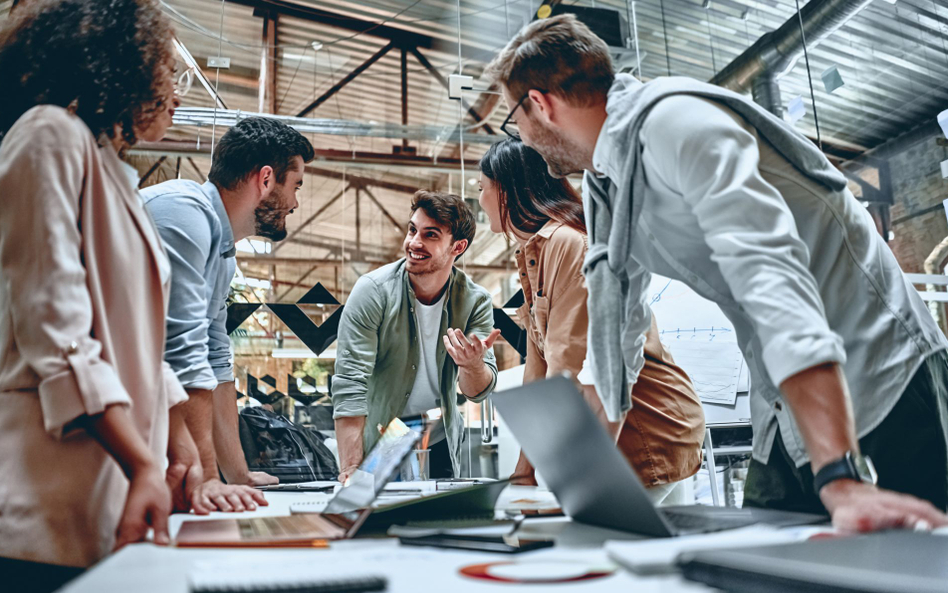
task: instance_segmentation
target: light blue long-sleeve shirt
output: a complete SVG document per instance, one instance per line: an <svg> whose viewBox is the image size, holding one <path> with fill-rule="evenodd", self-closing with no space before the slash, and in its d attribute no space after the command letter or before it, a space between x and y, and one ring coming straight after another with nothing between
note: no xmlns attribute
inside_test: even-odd
<svg viewBox="0 0 948 593"><path fill-rule="evenodd" d="M644 333L651 323L645 296L651 271L684 282L700 295L716 303L733 324L750 372L755 459L766 463L779 429L784 446L799 467L809 461L801 431L779 388L788 377L823 363L839 363L850 388L857 437L864 437L886 418L925 358L948 344L867 213L846 187L846 182L811 142L745 98L721 88L681 78L660 79L643 85L628 75L619 74L607 98L607 118L592 155L595 172L585 172L584 199L590 244L585 270L589 291L590 361L606 411L613 417L630 405L626 383L634 383L643 362Z"/></svg>
<svg viewBox="0 0 948 593"><path fill-rule="evenodd" d="M235 243L231 225L218 190L211 181L203 184L188 180L172 180L141 190L142 197L157 227L172 265L172 280L167 325L166 359L185 388L214 389L219 383L234 381L232 348L226 330L226 303L230 285L236 270Z"/></svg>

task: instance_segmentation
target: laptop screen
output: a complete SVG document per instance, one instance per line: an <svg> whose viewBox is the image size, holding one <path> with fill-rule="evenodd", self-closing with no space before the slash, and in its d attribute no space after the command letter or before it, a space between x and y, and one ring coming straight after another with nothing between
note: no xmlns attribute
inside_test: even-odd
<svg viewBox="0 0 948 593"><path fill-rule="evenodd" d="M374 501L421 437L419 433L410 429L400 420L396 418L389 423L382 433L377 443L365 457L357 470L340 489L327 506L324 513L329 514L347 513L369 507Z"/></svg>

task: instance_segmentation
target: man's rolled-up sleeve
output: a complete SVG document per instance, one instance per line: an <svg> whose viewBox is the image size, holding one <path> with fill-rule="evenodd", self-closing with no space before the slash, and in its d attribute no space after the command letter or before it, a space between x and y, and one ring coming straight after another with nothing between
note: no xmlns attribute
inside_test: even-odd
<svg viewBox="0 0 948 593"><path fill-rule="evenodd" d="M206 268L212 245L211 221L207 209L190 196L169 193L150 200L147 207L155 222L172 265L172 276L168 310L165 358L184 387L188 389L213 389L219 384L209 357L210 322L208 312Z"/></svg>
<svg viewBox="0 0 948 593"><path fill-rule="evenodd" d="M818 286L809 269L810 253L798 234L794 217L781 193L761 176L759 165L760 158L757 138L734 119L729 112L706 101L692 97L677 97L659 102L642 131L646 159L670 186L678 189L693 212L733 297L751 319L762 345L763 362L774 383L778 385L795 374L819 364L846 362L843 341L829 326ZM687 109L692 117L680 118L681 109Z"/></svg>
<svg viewBox="0 0 948 593"><path fill-rule="evenodd" d="M345 304L340 322L337 340L337 354L332 385L333 418L368 416L367 392L369 379L374 371L378 352L378 334L382 319L384 302L377 285L372 279L363 276L355 284Z"/></svg>
<svg viewBox="0 0 948 593"><path fill-rule="evenodd" d="M226 301L222 306L216 318L211 321L208 333L208 360L216 379L218 383L234 382L232 345L226 330L227 312Z"/></svg>
<svg viewBox="0 0 948 593"><path fill-rule="evenodd" d="M83 237L79 225L79 209L86 164L84 160L88 147L65 111L49 111L42 120L33 120L7 136L0 150L0 252L0 273L9 302L14 343L19 353L40 379L38 391L45 430L55 438L61 438L67 425L81 416L101 413L110 405L130 405L131 401L113 366L101 357L102 344L92 336L93 310L82 254Z"/></svg>
<svg viewBox="0 0 948 593"><path fill-rule="evenodd" d="M493 306L489 295L485 295L478 300L465 332L468 336L472 333L485 340L494 329L493 312ZM496 386L498 373L496 359L493 349L493 346L484 351L483 360L491 375L491 381L480 393L467 399L476 403L484 400L490 395Z"/></svg>

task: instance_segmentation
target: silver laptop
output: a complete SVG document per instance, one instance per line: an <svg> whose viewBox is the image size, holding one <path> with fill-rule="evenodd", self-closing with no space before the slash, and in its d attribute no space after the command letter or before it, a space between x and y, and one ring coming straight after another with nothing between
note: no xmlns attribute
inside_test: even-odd
<svg viewBox="0 0 948 593"><path fill-rule="evenodd" d="M388 426L375 445L365 457L354 476L344 484L319 514L192 521L185 521L176 535L176 546L181 547L228 547L311 546L315 540L331 540L352 538L375 511L372 504L422 436L395 419Z"/></svg>
<svg viewBox="0 0 948 593"><path fill-rule="evenodd" d="M637 475L598 420L573 382L565 377L557 377L491 395L492 400L529 459L555 494L566 514L576 521L647 536L662 537L717 531L759 523L778 525L796 525L826 522L826 516L757 509L739 509L693 505L655 508Z"/></svg>
<svg viewBox="0 0 948 593"><path fill-rule="evenodd" d="M755 593L761 591L777 593L887 593L891 592L948 593L948 536L902 531L892 531L869 535L760 547L726 550L711 550L692 553L679 560L684 575L687 579L705 583L716 588L736 593Z"/></svg>

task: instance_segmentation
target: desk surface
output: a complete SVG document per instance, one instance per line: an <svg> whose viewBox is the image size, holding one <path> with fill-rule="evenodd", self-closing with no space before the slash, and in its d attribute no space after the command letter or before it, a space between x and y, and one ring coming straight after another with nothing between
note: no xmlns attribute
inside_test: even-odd
<svg viewBox="0 0 948 593"><path fill-rule="evenodd" d="M205 563L242 562L267 566L266 570L279 571L281 566L306 564L331 566L337 569L351 568L357 574L376 572L389 578L389 591L396 593L417 593L428 590L449 590L453 593L498 589L498 584L470 579L457 573L461 567L486 562L551 562L574 561L611 565L602 547L603 540L632 537L616 532L574 524L563 518L528 519L531 528L559 534L556 547L515 555L468 552L419 547L400 546L395 539L359 539L335 542L327 549L182 549L142 544L129 546L106 559L64 589L65 593L90 593L133 591L137 593L187 593L188 573ZM559 586L574 591L607 591L634 590L639 593L662 592L669 593L707 591L704 587L684 581L676 576L640 578L619 569L611 577ZM290 504L314 499L319 494L267 492L268 506L251 513L233 514L215 513L207 518L273 516L288 515ZM530 487L509 487L499 502L527 497L539 499L550 495ZM184 520L201 520L184 514L171 517L171 530L174 535ZM549 585L518 585L517 590L549 591Z"/></svg>

